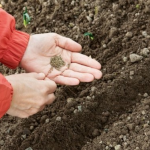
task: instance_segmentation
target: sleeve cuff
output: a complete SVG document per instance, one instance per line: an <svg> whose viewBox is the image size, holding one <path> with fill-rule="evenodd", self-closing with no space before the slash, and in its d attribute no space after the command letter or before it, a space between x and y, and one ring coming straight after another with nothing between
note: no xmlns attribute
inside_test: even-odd
<svg viewBox="0 0 150 150"><path fill-rule="evenodd" d="M5 54L1 60L2 63L8 67L12 69L16 68L19 64L22 58L25 51L30 37L27 33L16 30L14 30L12 34L11 39L7 39L9 40L7 47L7 52L6 50Z"/></svg>
<svg viewBox="0 0 150 150"><path fill-rule="evenodd" d="M3 75L0 74L0 96L1 94L0 99L0 118L7 112L10 107L10 105L12 98L13 93L13 89L11 85L6 79Z"/></svg>

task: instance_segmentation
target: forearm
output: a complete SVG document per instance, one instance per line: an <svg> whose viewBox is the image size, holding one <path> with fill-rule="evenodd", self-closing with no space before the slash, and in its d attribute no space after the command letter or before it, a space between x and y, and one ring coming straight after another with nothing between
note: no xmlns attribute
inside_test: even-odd
<svg viewBox="0 0 150 150"><path fill-rule="evenodd" d="M23 32L19 31L15 29L15 19L10 15L6 12L0 8L0 62L4 64L10 68L16 68L21 60L26 49L29 39L30 36L27 34Z"/></svg>

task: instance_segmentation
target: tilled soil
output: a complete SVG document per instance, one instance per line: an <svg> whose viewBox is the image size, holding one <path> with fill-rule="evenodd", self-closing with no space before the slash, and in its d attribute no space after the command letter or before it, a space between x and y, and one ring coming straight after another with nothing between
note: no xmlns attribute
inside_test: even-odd
<svg viewBox="0 0 150 150"><path fill-rule="evenodd" d="M149 150L150 144L149 140L150 136L149 130L150 110L149 106L150 94L150 59L149 55L150 47L150 1L146 0L93 0L51 0L47 1L41 0L32 1L23 0L13 1L0 0L5 10L15 16L17 23L16 25L17 29L33 34L40 33L54 32L71 38L81 44L83 48L82 53L87 55L99 61L102 65L103 78L100 80L96 80L91 83L82 83L78 86L58 86L56 93L57 100L52 105L48 106L41 112L27 119L20 119L5 115L0 121L0 146L2 150L80 150L144 150ZM22 21L23 6L27 6L28 12L31 17L31 24L24 28ZM16 70L11 70L1 65L1 71L4 75L25 72L19 68ZM93 40L83 34L90 31L94 36Z"/></svg>

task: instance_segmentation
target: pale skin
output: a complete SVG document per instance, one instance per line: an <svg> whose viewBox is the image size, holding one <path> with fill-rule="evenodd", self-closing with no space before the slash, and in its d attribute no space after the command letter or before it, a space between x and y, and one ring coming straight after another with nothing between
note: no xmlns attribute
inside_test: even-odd
<svg viewBox="0 0 150 150"><path fill-rule="evenodd" d="M42 72L50 79L54 81L58 84L71 85L77 85L81 82L90 82L94 80L95 79L100 79L102 75L101 71L100 70L101 66L100 63L93 59L85 55L79 53L82 49L81 45L70 39L59 35L54 33L49 33L45 34L38 34L31 36L28 46L20 64L27 72ZM49 73L50 68L51 70L50 59L52 57L56 55L60 55L64 61L68 64L69 64L69 69L67 65L59 70L53 69L53 71Z"/></svg>
<svg viewBox="0 0 150 150"><path fill-rule="evenodd" d="M13 95L11 105L7 113L8 114L22 118L26 118L44 109L45 105L51 104L55 99L54 91L56 90L56 85L54 81L50 80L47 78L44 77L46 76L42 73L27 73L23 74L18 74L14 75L6 76L6 78L11 84L13 88Z"/></svg>
<svg viewBox="0 0 150 150"><path fill-rule="evenodd" d="M101 66L99 62L89 57L79 53L82 50L81 45L70 39L59 35L54 33L49 33L45 34L37 34L31 36L26 50L20 63L20 66L28 72L37 72L35 73L28 73L24 74L7 76L6 78L12 85L14 91L12 100L11 105L7 113L11 115L16 116L23 118L29 117L29 116L34 114L42 110L47 104L51 104L55 99L54 92L56 89L56 84L67 85L77 85L81 82L90 82L96 79L100 79L102 75L100 70ZM59 70L52 68L50 64L50 59L55 55L61 56L66 65Z"/></svg>

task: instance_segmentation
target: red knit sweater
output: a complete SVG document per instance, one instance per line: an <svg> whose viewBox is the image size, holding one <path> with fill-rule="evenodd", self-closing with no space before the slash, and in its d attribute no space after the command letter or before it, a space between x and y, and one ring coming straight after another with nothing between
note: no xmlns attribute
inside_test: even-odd
<svg viewBox="0 0 150 150"><path fill-rule="evenodd" d="M12 69L16 68L19 64L26 49L29 39L29 35L23 32L15 30L15 19L5 11L4 10L0 8L0 62ZM7 111L9 109L13 93L13 89L11 85L5 78L1 73L0 75L0 117L2 117Z"/></svg>

